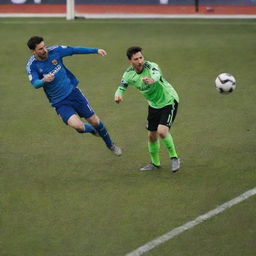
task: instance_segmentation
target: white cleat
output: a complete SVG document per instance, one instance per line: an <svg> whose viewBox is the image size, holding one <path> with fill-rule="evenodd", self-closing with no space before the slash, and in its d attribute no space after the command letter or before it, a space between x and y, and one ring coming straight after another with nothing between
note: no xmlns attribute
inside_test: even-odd
<svg viewBox="0 0 256 256"><path fill-rule="evenodd" d="M171 158L171 169L173 173L177 172L180 168L180 159L176 157L172 157L174 158Z"/></svg>
<svg viewBox="0 0 256 256"><path fill-rule="evenodd" d="M122 155L122 151L120 147L119 147L114 144L113 144L111 148L110 149L113 153L114 154L118 156L121 156Z"/></svg>
<svg viewBox="0 0 256 256"><path fill-rule="evenodd" d="M158 169L160 169L160 166L157 166L152 163L150 163L144 167L140 168L140 171L150 171Z"/></svg>

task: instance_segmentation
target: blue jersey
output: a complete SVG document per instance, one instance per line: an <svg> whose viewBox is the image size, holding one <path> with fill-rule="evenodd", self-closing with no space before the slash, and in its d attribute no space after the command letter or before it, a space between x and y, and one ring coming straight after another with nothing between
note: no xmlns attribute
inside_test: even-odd
<svg viewBox="0 0 256 256"><path fill-rule="evenodd" d="M98 49L96 48L73 47L61 46L53 46L51 47L47 47L48 51L48 57L46 60L40 61L35 58L35 56L31 56L28 60L26 65L26 69L29 79L34 87L37 88L43 87L45 93L51 104L55 104L59 102L68 96L77 85L79 82L77 78L64 66L62 58L66 56L70 56L74 54L83 54L98 53ZM47 83L43 81L44 76L48 74L54 74L54 80Z"/></svg>

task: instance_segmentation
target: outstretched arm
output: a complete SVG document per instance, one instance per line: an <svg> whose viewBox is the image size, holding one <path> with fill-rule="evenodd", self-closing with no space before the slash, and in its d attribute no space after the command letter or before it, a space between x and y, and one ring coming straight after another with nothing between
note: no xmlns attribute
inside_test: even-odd
<svg viewBox="0 0 256 256"><path fill-rule="evenodd" d="M128 83L123 79L125 78L123 78L120 84L115 93L114 100L115 102L119 104L122 100L123 102L123 95L127 89L128 85Z"/></svg>
<svg viewBox="0 0 256 256"><path fill-rule="evenodd" d="M98 54L100 54L102 56L106 56L107 54L107 52L106 51L102 49L98 49Z"/></svg>
<svg viewBox="0 0 256 256"><path fill-rule="evenodd" d="M96 53L102 56L106 56L107 54L107 52L103 49L93 48L77 47L72 47L73 49L73 54L85 54Z"/></svg>
<svg viewBox="0 0 256 256"><path fill-rule="evenodd" d="M60 54L62 57L69 56L75 54L100 54L102 56L106 56L107 54L107 52L105 50L96 48L79 47L63 46L58 46L58 50Z"/></svg>
<svg viewBox="0 0 256 256"><path fill-rule="evenodd" d="M120 95L115 95L114 101L118 104L123 101L123 97Z"/></svg>

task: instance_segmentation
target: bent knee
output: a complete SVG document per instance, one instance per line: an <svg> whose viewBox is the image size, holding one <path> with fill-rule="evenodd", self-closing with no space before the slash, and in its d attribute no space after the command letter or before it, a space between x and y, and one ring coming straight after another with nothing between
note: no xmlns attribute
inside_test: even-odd
<svg viewBox="0 0 256 256"><path fill-rule="evenodd" d="M73 127L71 128L73 128L79 133L84 133L85 129L84 125L81 126Z"/></svg>
<svg viewBox="0 0 256 256"><path fill-rule="evenodd" d="M77 132L82 133L85 131L85 127L84 127L83 123L79 123L81 124L75 124L69 125L69 126L77 131Z"/></svg>
<svg viewBox="0 0 256 256"><path fill-rule="evenodd" d="M158 133L159 137L163 139L164 138L166 137L166 132L162 131L159 131Z"/></svg>
<svg viewBox="0 0 256 256"><path fill-rule="evenodd" d="M159 125L157 132L157 133L160 137L161 138L163 139L164 138L167 136L169 129L167 126Z"/></svg>
<svg viewBox="0 0 256 256"><path fill-rule="evenodd" d="M151 142L156 142L158 139L158 135L156 131L152 131L154 132L151 131L149 132L148 133L148 140Z"/></svg>
<svg viewBox="0 0 256 256"><path fill-rule="evenodd" d="M100 120L98 116L94 114L94 115L87 119L88 122L93 126L97 126L100 122Z"/></svg>
<svg viewBox="0 0 256 256"><path fill-rule="evenodd" d="M70 127L76 130L76 131L82 133L80 132L84 132L85 128L83 122L76 116L74 116L67 121L69 122L67 122Z"/></svg>

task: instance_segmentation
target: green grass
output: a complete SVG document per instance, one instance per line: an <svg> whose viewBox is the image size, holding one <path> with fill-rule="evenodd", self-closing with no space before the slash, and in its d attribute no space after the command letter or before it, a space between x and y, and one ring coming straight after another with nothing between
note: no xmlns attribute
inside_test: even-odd
<svg viewBox="0 0 256 256"><path fill-rule="evenodd" d="M67 22L61 19L0 19L1 46L0 95L1 104L0 117L1 218L0 247L0 256L116 256L123 255L159 236L201 215L248 190L254 188L256 183L255 161L256 121L255 94L255 80L256 20L78 20ZM62 123L49 105L42 91L33 89L25 73L25 63L30 54L26 47L27 39L32 35L43 35L47 44L79 45L106 49L109 54L104 58L94 55L66 57L64 62L80 79L80 87L108 128L115 142L123 148L124 155L119 158L113 156L98 138L76 133ZM137 169L149 161L147 149L147 136L145 128L147 109L147 103L138 92L130 88L125 96L125 101L117 106L113 101L113 95L128 64L125 55L126 49L133 44L143 46L145 58L159 64L165 76L177 90L181 99L178 115L172 130L177 149L182 159L182 171L174 175L169 170L169 162L165 148L161 146L161 161L163 168L157 172L141 173ZM255 196L182 234L147 253L144 255L177 256L253 256L256 252ZM221 72L229 72L237 78L237 88L231 95L221 95L214 89L214 79Z"/></svg>

